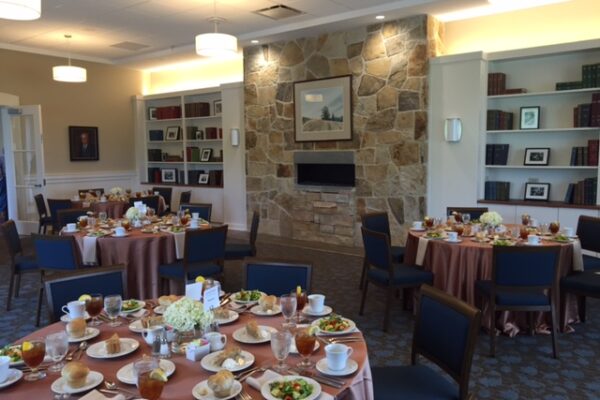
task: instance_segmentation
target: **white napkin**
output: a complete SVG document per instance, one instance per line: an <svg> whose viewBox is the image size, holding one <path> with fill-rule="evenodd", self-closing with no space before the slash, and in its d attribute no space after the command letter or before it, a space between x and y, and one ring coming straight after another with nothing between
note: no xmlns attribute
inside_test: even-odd
<svg viewBox="0 0 600 400"><path fill-rule="evenodd" d="M274 379L278 379L283 376L271 370L266 370L260 378L256 378L252 376L248 377L246 381L250 386L259 391L260 391L263 384L268 381ZM322 391L318 399L321 400L334 400L334 397L329 394Z"/></svg>
<svg viewBox="0 0 600 400"><path fill-rule="evenodd" d="M184 255L185 243L185 232L175 232L167 231L174 236L176 252L176 258L179 259L183 259Z"/></svg>
<svg viewBox="0 0 600 400"><path fill-rule="evenodd" d="M573 256L572 262L574 271L582 271L584 270L583 259L583 255L582 253L581 242L577 239L573 241L573 251L572 258Z"/></svg>
<svg viewBox="0 0 600 400"><path fill-rule="evenodd" d="M117 400L125 400L125 398L123 395L119 394L113 397L107 397L103 395L103 394L96 390L93 390L84 396L79 399L82 400L104 400L108 399Z"/></svg>
<svg viewBox="0 0 600 400"><path fill-rule="evenodd" d="M97 264L98 262L96 252L97 237L93 236L94 237L83 236L82 262L85 264Z"/></svg>
<svg viewBox="0 0 600 400"><path fill-rule="evenodd" d="M417 253L415 262L417 266L422 266L423 264L424 259L427 247L429 240L423 236L420 236L419 239Z"/></svg>

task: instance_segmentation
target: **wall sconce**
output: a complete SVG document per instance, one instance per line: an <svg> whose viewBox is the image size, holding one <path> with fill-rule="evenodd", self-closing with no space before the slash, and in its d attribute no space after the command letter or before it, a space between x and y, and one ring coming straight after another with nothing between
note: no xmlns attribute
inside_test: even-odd
<svg viewBox="0 0 600 400"><path fill-rule="evenodd" d="M269 51L269 46L266 44L262 45L263 60L268 63L270 60L269 61L270 56Z"/></svg>
<svg viewBox="0 0 600 400"><path fill-rule="evenodd" d="M238 128L232 128L231 131L231 142L232 146L236 147L239 146L240 138L240 133Z"/></svg>
<svg viewBox="0 0 600 400"><path fill-rule="evenodd" d="M462 123L460 118L446 118L444 128L444 139L448 142L458 142L461 140L462 132Z"/></svg>

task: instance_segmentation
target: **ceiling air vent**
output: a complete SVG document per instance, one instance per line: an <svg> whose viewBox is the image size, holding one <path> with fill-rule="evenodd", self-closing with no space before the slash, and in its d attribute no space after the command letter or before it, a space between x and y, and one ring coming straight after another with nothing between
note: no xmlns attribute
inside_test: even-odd
<svg viewBox="0 0 600 400"><path fill-rule="evenodd" d="M255 11L253 12L255 13L274 20L279 20L300 15L305 14L301 11L284 5L280 4L276 5Z"/></svg>
<svg viewBox="0 0 600 400"><path fill-rule="evenodd" d="M110 46L111 47L127 50L132 51L137 51L146 48L151 47L148 45L126 41L122 41L124 42L117 43Z"/></svg>

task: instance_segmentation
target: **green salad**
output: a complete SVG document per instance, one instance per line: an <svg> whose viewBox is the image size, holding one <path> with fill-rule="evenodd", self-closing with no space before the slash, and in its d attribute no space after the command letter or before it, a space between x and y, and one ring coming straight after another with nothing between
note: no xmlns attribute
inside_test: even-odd
<svg viewBox="0 0 600 400"><path fill-rule="evenodd" d="M247 291L243 289L242 288L238 294L237 294L235 299L241 301L258 301L260 298L262 294L259 290L255 290Z"/></svg>
<svg viewBox="0 0 600 400"><path fill-rule="evenodd" d="M270 392L273 397L285 400L298 400L307 398L313 393L313 386L303 379L293 379L295 380L281 381L277 381L270 384Z"/></svg>
<svg viewBox="0 0 600 400"><path fill-rule="evenodd" d="M136 300L133 299L129 300L123 301L122 306L122 310L125 311L129 311L134 310L140 307L140 302Z"/></svg>
<svg viewBox="0 0 600 400"><path fill-rule="evenodd" d="M19 345L8 345L0 349L0 356L6 356L10 357L10 362L18 362L22 360L21 346Z"/></svg>
<svg viewBox="0 0 600 400"><path fill-rule="evenodd" d="M494 247L495 246L513 246L514 244L514 242L510 240L504 239L498 239L493 242Z"/></svg>

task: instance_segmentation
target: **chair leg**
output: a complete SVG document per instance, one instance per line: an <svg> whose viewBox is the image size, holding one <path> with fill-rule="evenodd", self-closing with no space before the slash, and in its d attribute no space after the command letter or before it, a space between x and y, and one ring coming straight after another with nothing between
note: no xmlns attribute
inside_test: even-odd
<svg viewBox="0 0 600 400"><path fill-rule="evenodd" d="M20 273L16 275L15 293L14 294L15 297L18 298L20 294L21 280L21 275Z"/></svg>
<svg viewBox="0 0 600 400"><path fill-rule="evenodd" d="M38 300L36 318L36 322L35 326L38 327L40 326L41 312L42 302L44 290L43 286L40 286Z"/></svg>
<svg viewBox="0 0 600 400"><path fill-rule="evenodd" d="M383 324L383 328L384 332L388 332L389 330L390 321L390 317L393 299L394 299L394 294L396 290L392 287L388 287L387 292L385 310L385 312Z"/></svg>
<svg viewBox="0 0 600 400"><path fill-rule="evenodd" d="M489 331L490 347L490 357L495 357L496 338L495 325L495 307L492 306L491 301L490 303L490 316L491 318Z"/></svg>
<svg viewBox="0 0 600 400"><path fill-rule="evenodd" d="M41 234L42 230L43 225L44 226L42 222L40 221L38 228L38 234Z"/></svg>
<svg viewBox="0 0 600 400"><path fill-rule="evenodd" d="M529 329L530 336L533 336L535 331L534 320L534 313L530 311L531 312L527 312Z"/></svg>
<svg viewBox="0 0 600 400"><path fill-rule="evenodd" d="M578 309L579 317L581 322L585 322L586 320L586 297L584 296L577 296L578 304Z"/></svg>
<svg viewBox="0 0 600 400"><path fill-rule="evenodd" d="M10 311L11 304L13 293L15 276L14 271L11 271L10 279L9 284L8 294L6 308L7 311Z"/></svg>
<svg viewBox="0 0 600 400"><path fill-rule="evenodd" d="M362 295L360 308L359 313L359 315L363 315L367 292L368 286L368 281L369 280L365 281L362 290Z"/></svg>
<svg viewBox="0 0 600 400"><path fill-rule="evenodd" d="M359 289L363 289L366 279L366 271L368 267L366 256L365 256L363 260L363 266L360 281L359 285Z"/></svg>
<svg viewBox="0 0 600 400"><path fill-rule="evenodd" d="M552 322L551 333L552 337L553 355L555 359L558 359L557 337L557 332L558 328L557 324L556 309L554 305L554 301L551 304L551 312Z"/></svg>

